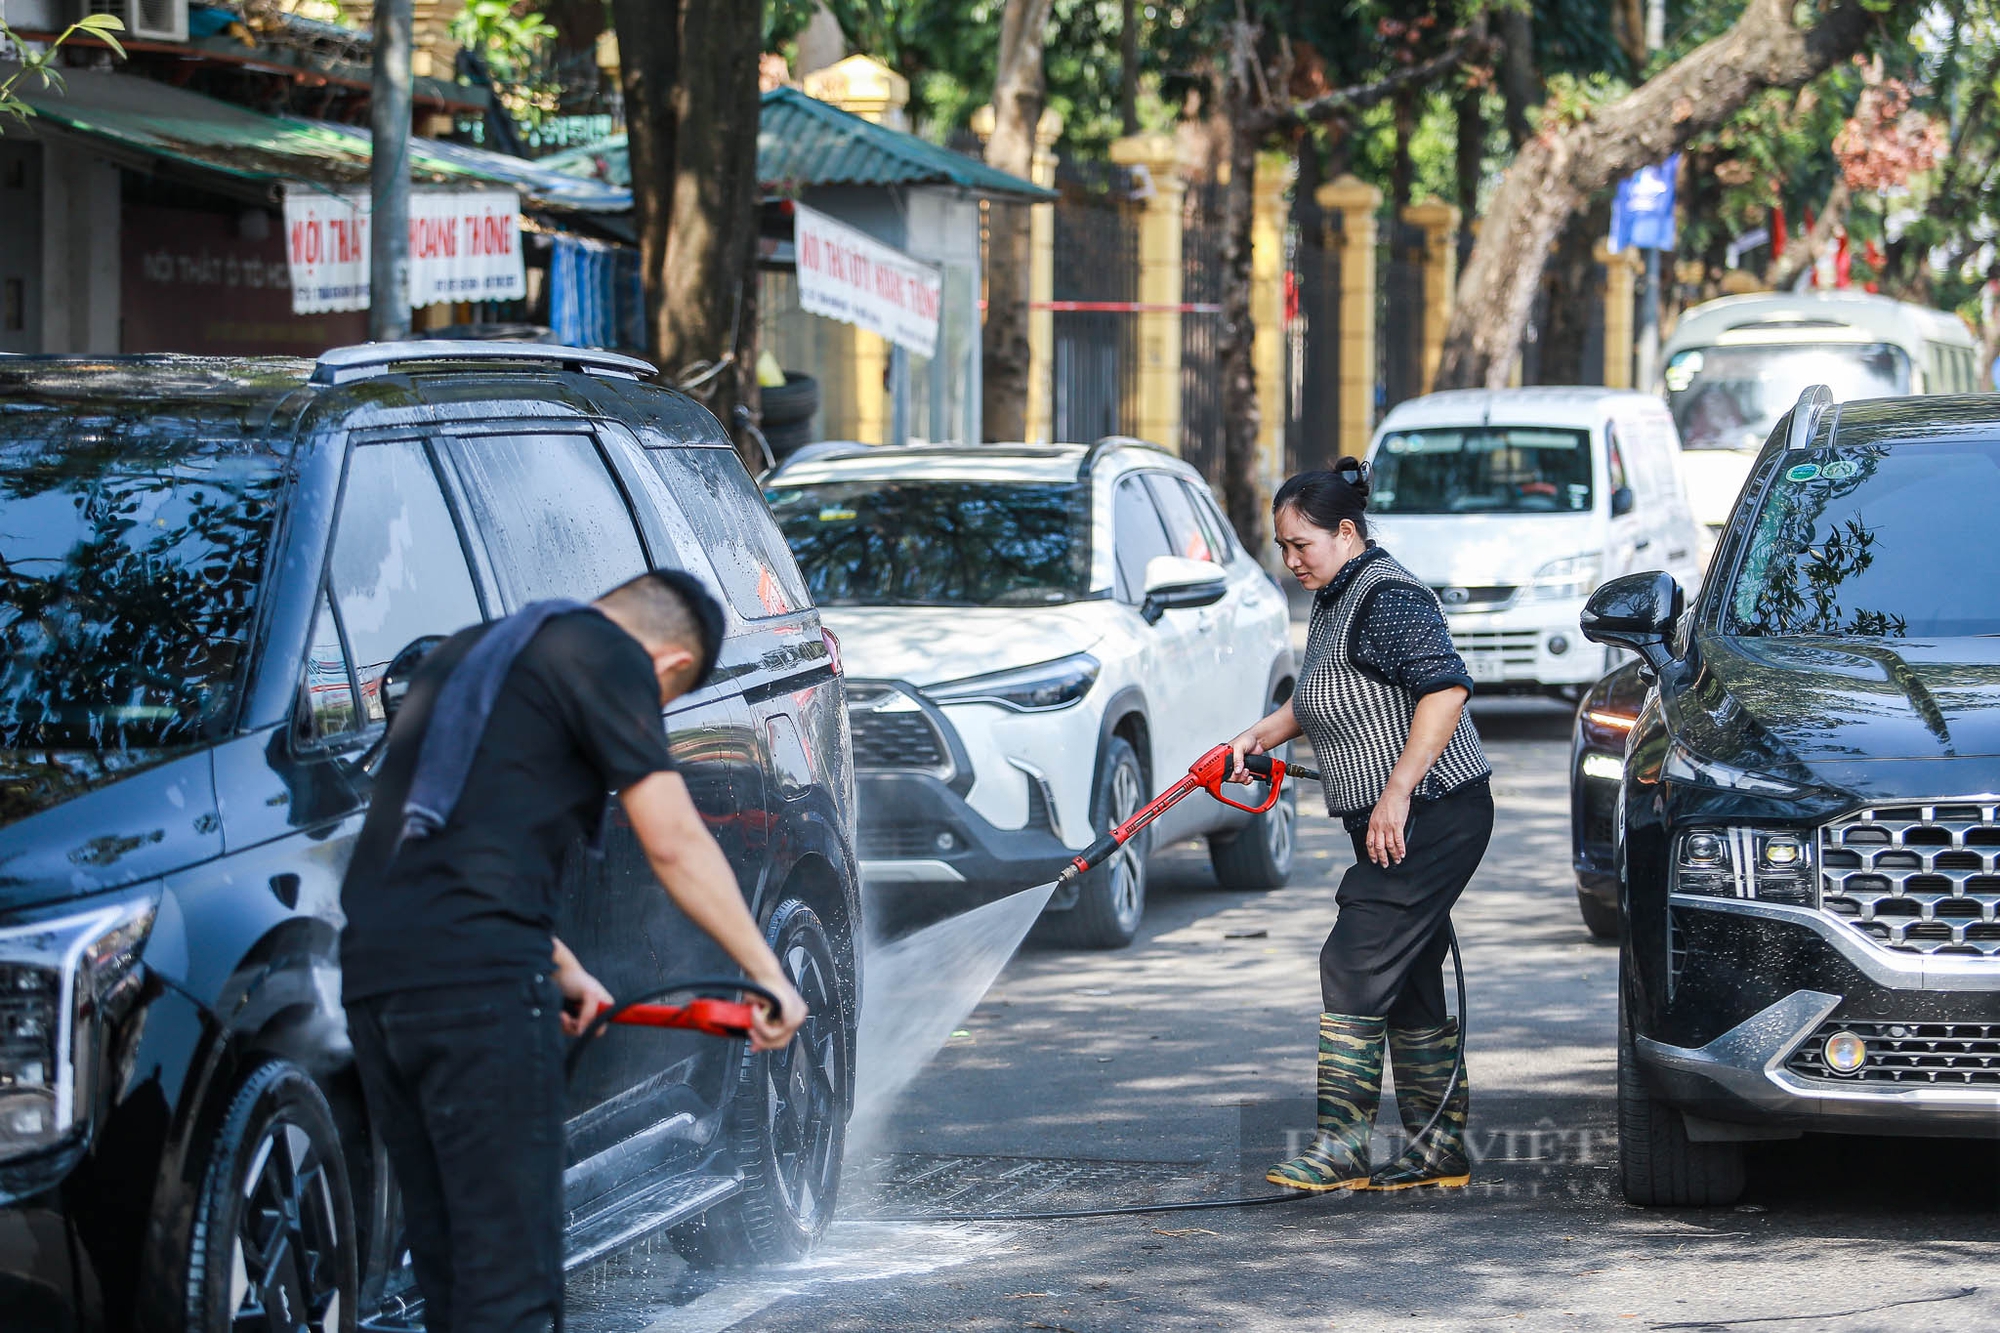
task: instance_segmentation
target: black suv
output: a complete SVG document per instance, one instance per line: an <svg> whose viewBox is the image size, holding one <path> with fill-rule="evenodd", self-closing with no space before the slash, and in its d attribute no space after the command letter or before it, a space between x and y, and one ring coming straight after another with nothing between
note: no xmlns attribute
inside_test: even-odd
<svg viewBox="0 0 2000 1333"><path fill-rule="evenodd" d="M1633 717L1611 813L1622 921L1618 1088L1622 1174L1626 1198L1644 1204L1720 1204L1742 1190L1744 1144L1816 1131L1975 1137L2000 1136L2000 569L1992 529L2000 507L2000 399L1986 396L1834 402L1826 388L1809 389L1764 445L1724 532L1701 596L1683 612L1681 591L1666 574L1635 574L1604 585L1581 620L1588 638L1639 652L1654 682ZM1615 707L1617 689L1592 696Z"/></svg>
<svg viewBox="0 0 2000 1333"><path fill-rule="evenodd" d="M648 566L686 567L720 590L731 624L717 677L667 713L673 753L755 912L814 1013L791 1048L768 1056L697 1035L619 1028L591 1046L570 1082L568 1192L572 1267L664 1226L693 1251L773 1259L801 1254L830 1219L851 1097L860 915L851 823L853 779L837 652L760 497L712 416L629 358L540 346L416 343L350 347L311 362L150 357L0 359L0 1309L7 1329L284 1327L326 1333L405 1317L416 1296L401 1262L397 1200L353 1074L338 991L339 887L382 749L385 671L409 644L553 595L586 600ZM604 857L572 857L558 933L616 995L734 970L659 888L629 829L615 817Z"/></svg>

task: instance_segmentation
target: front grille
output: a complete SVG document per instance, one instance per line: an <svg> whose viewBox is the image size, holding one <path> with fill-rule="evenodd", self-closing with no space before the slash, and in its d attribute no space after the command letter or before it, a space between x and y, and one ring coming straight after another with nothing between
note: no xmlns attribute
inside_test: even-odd
<svg viewBox="0 0 2000 1333"><path fill-rule="evenodd" d="M935 842L941 830L934 826L899 825L877 826L864 821L858 827L857 837L861 856L870 860L935 858L941 854Z"/></svg>
<svg viewBox="0 0 2000 1333"><path fill-rule="evenodd" d="M1518 590L1514 585L1465 586L1461 585L1433 585L1433 591L1448 610L1492 610L1501 609L1513 601Z"/></svg>
<svg viewBox="0 0 2000 1333"><path fill-rule="evenodd" d="M1515 630L1453 630L1453 643L1471 668L1478 661L1497 662L1504 668L1522 667L1534 668L1537 657L1538 631L1531 629Z"/></svg>
<svg viewBox="0 0 2000 1333"><path fill-rule="evenodd" d="M1593 779L1582 782L1580 798L1582 822L1581 841L1585 849L1607 861L1615 853L1616 809L1619 793L1619 785L1610 781Z"/></svg>
<svg viewBox="0 0 2000 1333"><path fill-rule="evenodd" d="M1888 1084L1910 1086L1967 1086L2000 1087L2000 1023L1911 1023L1827 1021L1786 1063L1787 1070L1801 1077L1838 1083ZM1823 1047L1829 1036L1845 1030L1864 1039L1867 1053L1862 1068L1844 1076L1826 1067Z"/></svg>
<svg viewBox="0 0 2000 1333"><path fill-rule="evenodd" d="M932 770L944 768L948 762L942 739L928 717L921 712L879 713L851 711L850 724L856 766L861 769Z"/></svg>
<svg viewBox="0 0 2000 1333"><path fill-rule="evenodd" d="M1873 808L1857 812L1821 828L1819 838L1823 908L1883 947L1913 954L2000 958L2000 816L1996 804L1963 802Z"/></svg>

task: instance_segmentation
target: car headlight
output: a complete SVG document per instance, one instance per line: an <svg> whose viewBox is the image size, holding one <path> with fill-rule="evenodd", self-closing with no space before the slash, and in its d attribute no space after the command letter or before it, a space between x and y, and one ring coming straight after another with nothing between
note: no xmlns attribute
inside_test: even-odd
<svg viewBox="0 0 2000 1333"><path fill-rule="evenodd" d="M1812 837L1808 831L1740 826L1689 829L1676 838L1671 887L1672 892L1720 897L1743 898L1810 906L1818 905Z"/></svg>
<svg viewBox="0 0 2000 1333"><path fill-rule="evenodd" d="M1784 796L1798 795L1800 789L1792 783L1698 756L1679 741L1670 747L1662 768L1664 777L1671 780L1751 793Z"/></svg>
<svg viewBox="0 0 2000 1333"><path fill-rule="evenodd" d="M1549 561L1539 568L1527 586L1525 600L1532 601L1565 600L1586 597L1596 589L1602 574L1602 557L1596 553Z"/></svg>
<svg viewBox="0 0 2000 1333"><path fill-rule="evenodd" d="M106 1016L117 1012L138 987L138 956L155 917L156 895L0 930L0 1161L51 1148L69 1138L88 1118L100 1037Z"/></svg>
<svg viewBox="0 0 2000 1333"><path fill-rule="evenodd" d="M1048 711L1073 705L1088 693L1099 673L1102 665L1090 654L1081 653L1033 666L957 680L926 688L923 692L938 703L992 702L1020 712Z"/></svg>

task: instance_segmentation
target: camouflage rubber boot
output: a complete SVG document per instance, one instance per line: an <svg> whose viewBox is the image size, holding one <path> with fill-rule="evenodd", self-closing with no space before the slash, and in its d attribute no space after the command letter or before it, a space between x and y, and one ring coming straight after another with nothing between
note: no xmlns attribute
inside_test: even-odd
<svg viewBox="0 0 2000 1333"><path fill-rule="evenodd" d="M1424 1133L1449 1082L1459 1050L1460 1036L1456 1019L1448 1019L1442 1027L1413 1029L1389 1028L1387 1033L1400 1119L1409 1143L1394 1161L1373 1174L1363 1189L1398 1190L1422 1185L1463 1186L1469 1183L1470 1167L1465 1141L1469 1102L1469 1078L1462 1072L1444 1111L1428 1134Z"/></svg>
<svg viewBox="0 0 2000 1333"><path fill-rule="evenodd" d="M1301 1155L1272 1167L1265 1176L1268 1182L1289 1188L1319 1192L1363 1186L1369 1177L1369 1143L1379 1103L1383 1069L1386 1025L1384 1018L1322 1013L1320 1020L1317 1077L1317 1136Z"/></svg>

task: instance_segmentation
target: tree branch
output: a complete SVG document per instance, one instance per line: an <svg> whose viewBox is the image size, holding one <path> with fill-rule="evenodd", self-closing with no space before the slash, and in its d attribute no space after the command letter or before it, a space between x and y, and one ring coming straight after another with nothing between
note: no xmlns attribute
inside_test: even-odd
<svg viewBox="0 0 2000 1333"><path fill-rule="evenodd" d="M1404 87L1429 83L1475 54L1483 53L1488 45L1484 35L1474 30L1458 33L1444 51L1427 61L1399 71L1375 83L1331 90L1308 100L1280 108L1265 107L1251 122L1251 130L1266 135L1346 116L1383 101Z"/></svg>

